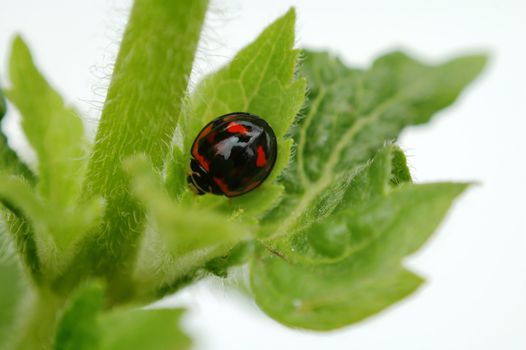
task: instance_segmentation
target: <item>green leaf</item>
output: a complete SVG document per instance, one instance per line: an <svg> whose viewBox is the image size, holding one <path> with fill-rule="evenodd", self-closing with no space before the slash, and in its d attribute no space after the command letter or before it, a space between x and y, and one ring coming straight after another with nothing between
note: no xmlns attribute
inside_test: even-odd
<svg viewBox="0 0 526 350"><path fill-rule="evenodd" d="M29 168L22 162L14 151L9 147L7 138L4 134L0 132L0 174L4 174L17 175L22 177L31 183L35 183L35 178L33 174Z"/></svg>
<svg viewBox="0 0 526 350"><path fill-rule="evenodd" d="M3 286L0 290L0 345L2 345L7 338L8 340L8 334L12 329L16 313L16 307L18 306L19 296L21 293L19 265L12 261L0 261L0 282Z"/></svg>
<svg viewBox="0 0 526 350"><path fill-rule="evenodd" d="M143 157L135 157L126 161L125 164L133 179L133 191L148 209L154 230L159 236L162 245L156 255L161 257L164 250L169 256L167 263L168 282L194 270L201 266L208 260L224 255L238 243L248 237L249 231L247 227L235 222L230 218L208 209L188 205L183 206L172 199L163 187L160 176L156 174L150 163ZM139 256L151 261L151 250ZM156 271L149 271L142 274L150 278ZM152 249L148 244L144 243L147 249ZM156 270L159 267L154 265Z"/></svg>
<svg viewBox="0 0 526 350"><path fill-rule="evenodd" d="M392 175L390 179L391 185L397 185L404 182L409 182L412 180L410 172L407 166L407 160L405 155L402 150L398 149L394 149L391 155L392 168L391 169Z"/></svg>
<svg viewBox="0 0 526 350"><path fill-rule="evenodd" d="M97 272L113 278L128 274L122 271L130 268L136 253L136 248L144 223L144 214L129 193L129 182L120 165L122 160L135 153L144 153L151 159L156 170L162 169L178 119L181 102L184 98L196 48L207 5L207 0L184 0L178 1L156 0L135 0L120 48L100 123L92 156L89 162L85 193L85 197L89 198L95 195L102 195L107 201L107 208L101 230L89 243L83 246L86 250L80 258L84 261L89 261L96 265ZM123 290L115 293L129 293L129 287L123 285ZM101 249L101 240L107 242L102 245L108 249ZM70 270L74 276L78 272Z"/></svg>
<svg viewBox="0 0 526 350"><path fill-rule="evenodd" d="M35 180L34 176L27 166L20 160L15 152L9 147L7 138L4 134L0 128L0 174L7 174L18 175L23 177L30 182L33 183ZM7 112L7 107L5 99L2 91L0 88L0 123Z"/></svg>
<svg viewBox="0 0 526 350"><path fill-rule="evenodd" d="M51 221L57 218L55 211L51 214L34 192L33 188L23 179L16 176L0 175L0 201L5 209L9 210L3 213L6 221L6 227L11 234L16 250L33 280L36 282L42 282L43 272L48 272L54 262L54 258L56 254L55 246L53 242L49 230Z"/></svg>
<svg viewBox="0 0 526 350"><path fill-rule="evenodd" d="M309 263L293 263L286 261L287 257L262 249L259 255L254 258L251 267L251 286L257 303L268 315L289 326L318 330L328 330L342 327L364 319L382 310L415 291L422 282L421 278L399 266L402 259L419 248L435 230L448 210L453 200L466 188L465 184L439 183L421 185L401 184L385 195L370 200L368 204L346 218L346 229L350 234L351 243L356 239L356 246L353 252L344 259L334 263L315 264Z"/></svg>
<svg viewBox="0 0 526 350"><path fill-rule="evenodd" d="M1 89L0 90L0 122L6 113L7 109L7 107L6 102Z"/></svg>
<svg viewBox="0 0 526 350"><path fill-rule="evenodd" d="M58 325L54 348L56 350L113 350L142 349L161 350L170 349L177 350L188 349L190 345L190 340L179 328L179 321L183 311L179 309L157 309L145 310L126 308L119 308L108 312L103 312L103 290L101 286L95 283L90 283L82 287L73 297L63 314Z"/></svg>
<svg viewBox="0 0 526 350"><path fill-rule="evenodd" d="M29 220L19 212L14 213L14 212L7 210L3 216L6 224L5 226L11 235L14 249L17 252L21 262L23 262L22 266L29 276L32 278L33 282L38 283L42 281L42 265L37 248L34 232Z"/></svg>
<svg viewBox="0 0 526 350"><path fill-rule="evenodd" d="M359 241L360 237L354 233L350 233L348 227L349 217L373 200L386 195L395 186L404 182L410 182L411 180L403 152L396 145L388 145L380 150L371 161L357 171L349 182L347 190L342 196L341 200L329 216L314 223L292 238L286 237L274 240L271 244L275 250L286 252L289 260L309 261L318 263L323 262L333 262L349 255L360 245Z"/></svg>
<svg viewBox="0 0 526 350"><path fill-rule="evenodd" d="M47 215L47 210L28 183L22 179L15 176L0 176L0 196L2 203L14 213L20 216L21 215L28 217L33 222L44 226L46 221L49 219ZM46 230L43 226L41 229Z"/></svg>
<svg viewBox="0 0 526 350"><path fill-rule="evenodd" d="M19 254L31 276L36 280L40 280L40 269L33 232L28 221L25 217L17 216L13 213L7 211L1 215L5 218L6 224L2 229L4 236L9 230L12 234L14 244L14 248ZM22 162L14 151L9 147L7 138L0 129L0 177L11 175L19 176L29 183L34 184L36 180L34 175L28 167ZM4 270L3 275L14 274L19 268L16 263L6 261L6 265L0 268ZM1 89L0 92L0 122L6 113L6 103ZM0 309L5 310L5 314L9 314L9 306L13 307L14 305L6 295L5 300L9 305L0 306ZM8 286L15 288L18 285L14 282ZM6 287L7 294L11 289ZM2 254L0 251L0 261ZM2 336L0 333L0 340Z"/></svg>
<svg viewBox="0 0 526 350"><path fill-rule="evenodd" d="M101 348L101 340L102 336L98 318L104 306L104 298L102 286L96 283L88 283L87 285L80 287L78 291L71 296L70 302L66 307L59 321L57 328L54 344L54 350L96 350Z"/></svg>
<svg viewBox="0 0 526 350"><path fill-rule="evenodd" d="M485 56L469 56L458 58L436 66L425 65L399 52L388 54L380 58L367 70L349 69L340 60L325 53L305 52L301 71L307 76L310 95L304 118L299 120L292 134L297 145L296 158L291 164L281 182L285 186L286 194L280 204L265 217L261 236L268 240L286 237L293 239L311 224L327 217L338 206L345 205L344 198L353 177L386 142L395 139L404 127L427 122L434 113L454 102L464 88L480 73L486 61ZM409 178L408 172L404 170L399 176Z"/></svg>
<svg viewBox="0 0 526 350"><path fill-rule="evenodd" d="M296 144L296 157L280 180L286 191L281 203L263 218L260 239L264 247L251 263L251 285L257 303L270 316L289 326L320 330L339 328L375 314L410 294L421 284L422 280L399 265L402 259L420 247L437 227L453 201L465 188L464 184L441 184L413 185L404 154L395 146L385 143L396 138L404 127L428 121L435 112L451 104L459 95L463 87L473 80L484 66L485 58L480 56L459 58L438 66L424 65L400 53L389 54L379 59L366 71L348 68L339 60L324 53L306 52L302 69L308 80L310 95L304 118L300 119L291 132Z"/></svg>
<svg viewBox="0 0 526 350"><path fill-rule="evenodd" d="M179 325L180 319L183 313L182 309L150 309L148 310L128 310L116 311L104 316L101 321L103 328L103 345L100 350L119 350L138 349L161 350L169 349L172 350L190 349L191 341L180 329Z"/></svg>
<svg viewBox="0 0 526 350"><path fill-rule="evenodd" d="M13 42L10 60L10 75L11 87L7 94L9 98L21 112L23 129L31 145L37 153L39 177L38 188L39 192L51 205L61 208L68 208L77 200L84 174L88 145L85 136L82 122L75 110L67 105L60 95L50 86L35 66L28 48L19 35Z"/></svg>
<svg viewBox="0 0 526 350"><path fill-rule="evenodd" d="M38 246L39 241L47 240L46 235L51 235L58 246L64 248L85 232L97 219L101 214L103 209L101 200L96 198L84 201L81 205L76 203L79 198L80 189L84 177L88 144L84 134L83 124L77 114L47 82L35 66L28 48L20 37L16 37L13 42L10 63L10 71L11 89L7 92L10 99L22 113L22 127L38 156L39 163L38 168L39 174L36 194L29 186L18 180L4 178L0 187L0 197L12 207L19 209L19 221L28 218ZM3 148L5 166L4 171L9 174L21 175L31 183L34 181L33 177L12 151ZM5 188L9 182L14 188Z"/></svg>
<svg viewBox="0 0 526 350"><path fill-rule="evenodd" d="M0 222L0 285L2 286L0 289L0 347L8 337L8 332L12 329L14 322L17 309L23 290L21 270L16 257L13 252L13 248L10 244L5 227L3 222Z"/></svg>
<svg viewBox="0 0 526 350"><path fill-rule="evenodd" d="M12 233L16 236L21 233L17 228L26 228L26 239L34 240L37 248L35 252L43 263L51 267L53 263L53 256L61 252L55 250L57 242L63 249L77 237L82 236L88 229L96 224L101 216L104 207L104 203L96 198L75 207L75 211L69 211L65 217L64 211L52 206L48 206L46 202L36 195L33 190L27 182L18 177L0 175L0 201L15 215L8 220ZM21 253L31 253L26 251Z"/></svg>
<svg viewBox="0 0 526 350"><path fill-rule="evenodd" d="M183 112L180 123L180 129L182 137L182 150L175 149L174 159L169 180L173 182L170 192L176 195L183 193L188 196L192 196L191 192L187 190L186 175L190 160L190 150L192 142L203 126L213 119L224 114L240 111L252 113L265 119L273 129L278 140L278 159L271 175L261 187L244 196L231 199L215 196L207 196L198 199L203 207L215 207L226 212L237 210L247 218L256 217L273 205L283 192L282 187L272 183L286 165L290 156L291 140L286 138L286 133L303 103L305 88L305 82L301 79L295 79L294 75L298 52L293 49L294 39L295 11L292 9L263 31L255 41L240 51L228 65L203 80L197 87Z"/></svg>

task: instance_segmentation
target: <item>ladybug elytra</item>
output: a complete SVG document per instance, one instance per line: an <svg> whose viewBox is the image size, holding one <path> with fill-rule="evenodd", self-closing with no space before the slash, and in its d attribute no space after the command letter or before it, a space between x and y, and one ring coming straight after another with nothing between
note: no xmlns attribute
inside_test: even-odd
<svg viewBox="0 0 526 350"><path fill-rule="evenodd" d="M210 193L230 197L235 197L247 193L260 185L271 172L277 157L277 144L274 132L268 123L260 117L247 113L236 112L223 115L213 120L202 129L194 140L191 150L190 173L188 177L188 181L198 194Z"/></svg>

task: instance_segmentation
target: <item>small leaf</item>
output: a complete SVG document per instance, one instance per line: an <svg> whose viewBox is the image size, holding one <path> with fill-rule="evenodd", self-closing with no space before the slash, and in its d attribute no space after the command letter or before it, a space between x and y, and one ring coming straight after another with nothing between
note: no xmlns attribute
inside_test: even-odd
<svg viewBox="0 0 526 350"><path fill-rule="evenodd" d="M37 225L44 226L48 219L47 214L47 210L28 183L18 177L12 176L0 176L0 198L3 204L15 214L24 216L29 218L31 222ZM42 229L46 230L43 226Z"/></svg>
<svg viewBox="0 0 526 350"><path fill-rule="evenodd" d="M288 260L318 263L325 262L332 262L344 258L353 252L354 247L360 246L357 241L358 237L351 233L347 227L350 215L366 205L372 200L383 197L395 186L411 180L403 152L396 145L387 145L378 151L374 158L363 166L350 176L350 180L345 181L346 191L341 194L339 204L335 206L331 213L325 217L321 217L316 221L291 237L286 236L275 239L266 244L274 250L286 254ZM322 208L326 205L325 201L332 199L333 194L329 192L329 197L325 200L321 200L317 208Z"/></svg>
<svg viewBox="0 0 526 350"><path fill-rule="evenodd" d="M9 147L7 137L0 131L0 174L18 175L22 177L32 184L34 184L36 180L34 175L28 167L22 162L14 151Z"/></svg>
<svg viewBox="0 0 526 350"><path fill-rule="evenodd" d="M3 207L7 209L2 216L5 221L6 232L10 233L14 248L29 275L37 283L42 282L43 272L47 271L53 263L53 258L56 254L48 229L48 212L27 182L19 177L0 175L0 201Z"/></svg>
<svg viewBox="0 0 526 350"><path fill-rule="evenodd" d="M0 200L20 221L26 221L30 228L31 239L35 239L39 255L44 261L51 262L51 255L58 253L53 250L56 242L60 248L65 248L97 223L103 212L104 204L100 199L93 199L74 207L74 211L68 211L66 216L63 211L53 206L48 206L34 191L26 181L14 176L0 176Z"/></svg>
<svg viewBox="0 0 526 350"><path fill-rule="evenodd" d="M14 245L13 249L18 253L20 258L24 262L29 275L36 281L41 279L40 263L37 254L34 232L27 218L18 216L11 212L7 211L1 213L7 224L1 229L6 233L10 231ZM17 176L24 179L28 183L32 185L36 182L36 178L30 169L21 161L16 153L9 147L7 138L0 129L0 177L11 175ZM6 105L2 90L0 90L0 122L4 116L6 111ZM13 272L20 267L13 263L9 263L3 267L7 269L5 273ZM5 306L0 308L9 312L9 307ZM10 285L10 287L15 287L16 283ZM11 302L7 298L6 302ZM9 291L8 287L5 292ZM0 340L2 336L0 333Z"/></svg>
<svg viewBox="0 0 526 350"><path fill-rule="evenodd" d="M55 350L96 350L101 348L101 342L102 334L100 325L98 319L104 305L104 298L102 286L96 283L88 283L87 285L80 287L78 291L71 296L70 302L66 307L58 323L54 347Z"/></svg>
<svg viewBox="0 0 526 350"><path fill-rule="evenodd" d="M38 194L21 182L14 183L14 179L6 179L0 187L1 197L9 204L20 210L22 215L29 220L35 235L36 243L49 240L45 235L52 235L56 244L61 248L65 248L95 223L102 213L102 201L98 198L87 199L84 204L77 205L81 185L84 177L88 145L84 133L82 122L75 111L66 105L63 99L46 81L35 66L28 48L20 37L16 37L13 43L10 62L10 77L12 85L8 95L10 99L18 108L22 115L22 126L39 159L39 178L36 186ZM24 176L32 182L33 178L9 149L5 149L6 172ZM6 183L12 183L15 188L11 189L6 188Z"/></svg>
<svg viewBox="0 0 526 350"><path fill-rule="evenodd" d="M20 277L20 270L16 263L12 261L0 261L0 281L2 285L0 289L0 346L9 338L8 335L11 330L14 323L20 294L21 294Z"/></svg>
<svg viewBox="0 0 526 350"><path fill-rule="evenodd" d="M251 263L251 285L257 304L273 318L289 326L319 330L328 330L342 327L370 316L412 293L423 282L419 277L399 266L402 258L418 249L434 231L446 213L452 202L467 186L463 184L438 183L424 185L402 184L383 196L374 199L355 213L346 218L346 229L350 234L351 243L357 242L353 252L344 259L337 262L320 264L287 262L287 257L274 254L264 249Z"/></svg>
<svg viewBox="0 0 526 350"><path fill-rule="evenodd" d="M23 293L22 274L19 264L11 246L5 228L4 223L0 222L0 306L0 347L7 341L9 332L13 327L17 309Z"/></svg>
<svg viewBox="0 0 526 350"><path fill-rule="evenodd" d="M179 328L179 321L182 313L181 309L156 309L146 310L126 308L120 308L109 311L103 311L103 289L98 283L90 283L80 288L74 296L61 317L57 330L54 349L59 350L120 350L137 349L160 350L170 349L177 350L188 349L190 345L190 340Z"/></svg>
<svg viewBox="0 0 526 350"><path fill-rule="evenodd" d="M202 200L202 206L214 207L223 206L226 211L238 210L245 218L256 217L271 207L282 194L282 188L271 183L285 167L290 156L291 142L285 135L303 103L305 88L305 80L293 78L298 54L293 48L294 39L295 11L292 9L264 30L255 41L240 51L229 64L213 74L203 79L196 89L183 112L180 123L183 148L182 152L176 149L175 163L172 169L173 177L180 177L175 182L179 188L173 188L172 192L179 195L187 189L186 175L190 160L190 150L192 142L204 125L214 118L233 112L248 112L259 116L266 120L273 129L278 140L278 158L271 175L261 187L246 195L231 199L214 196Z"/></svg>
<svg viewBox="0 0 526 350"><path fill-rule="evenodd" d="M173 201L163 187L160 177L155 175L154 170L149 162L143 157L135 157L126 161L126 167L132 176L133 180L133 191L144 204L148 211L155 230L159 235L166 253L170 254L172 269L177 271L177 276L170 275L172 279L198 268L208 260L224 255L238 243L248 237L249 233L248 229L242 225L234 222L227 217L208 209L182 205ZM158 251L158 255L163 253Z"/></svg>
<svg viewBox="0 0 526 350"><path fill-rule="evenodd" d="M334 214L344 210L353 210L367 202L375 198L386 195L396 184L407 182L411 182L411 177L406 162L405 156L401 150L393 143L383 147L375 154L373 159L365 164L351 179L345 192L338 206L334 209Z"/></svg>
<svg viewBox="0 0 526 350"><path fill-rule="evenodd" d="M83 124L75 110L68 106L62 98L47 82L35 66L28 48L21 37L16 37L13 42L10 63L10 78L12 86L8 92L9 99L15 104L22 114L22 127L30 143L36 152L38 157L39 180L38 185L39 192L50 204L60 208L66 208L70 206L77 200L84 174L87 152L87 141L84 134Z"/></svg>
<svg viewBox="0 0 526 350"><path fill-rule="evenodd" d="M160 350L182 350L190 348L191 342L190 338L182 332L179 325L183 310L179 309L150 309L148 310L117 310L108 314L103 316L101 320L103 332L103 345L100 350L122 350L137 349Z"/></svg>
<svg viewBox="0 0 526 350"><path fill-rule="evenodd" d="M392 165L391 170L391 180L390 178L391 185L397 185L406 182L410 182L412 179L409 169L407 165L407 160L405 155L402 150L398 149L394 149L392 153L391 158Z"/></svg>
<svg viewBox="0 0 526 350"><path fill-rule="evenodd" d="M25 216L18 212L17 213L7 210L3 215L6 224L5 226L11 235L14 248L18 255L26 272L32 279L34 283L40 283L42 280L42 264L40 260L39 252L37 248L37 244L35 238L34 230L29 220Z"/></svg>

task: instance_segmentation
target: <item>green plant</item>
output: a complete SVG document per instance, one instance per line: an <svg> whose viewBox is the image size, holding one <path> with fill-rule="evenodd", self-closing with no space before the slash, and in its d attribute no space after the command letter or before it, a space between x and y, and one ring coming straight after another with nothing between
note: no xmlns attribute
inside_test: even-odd
<svg viewBox="0 0 526 350"><path fill-rule="evenodd" d="M94 144L86 139L79 115L46 81L35 66L22 38L14 38L9 67L10 86L3 91L22 116L22 127L39 160L34 173L9 147L5 136L0 134L0 196L3 219L0 235L3 258L0 262L0 339L6 349L183 349L191 342L177 327L182 310L149 310L139 308L208 275L226 277L231 266L249 265L250 290L260 307L273 318L289 326L323 331L345 326L376 313L412 293L423 280L402 266L401 260L419 248L435 230L456 197L469 185L464 183L413 184L404 154L393 142L404 127L428 122L434 113L450 105L483 68L487 59L482 55L464 56L436 66L425 65L398 51L379 57L368 70L347 67L337 58L324 52L294 50L294 10L278 19L222 69L204 78L189 97L187 83L207 6L207 0L136 0L124 35ZM247 111L264 117L272 126L278 138L279 156L272 174L260 188L239 198L194 195L185 183L191 144L198 131L212 118L233 111ZM6 112L1 98L0 116Z"/></svg>

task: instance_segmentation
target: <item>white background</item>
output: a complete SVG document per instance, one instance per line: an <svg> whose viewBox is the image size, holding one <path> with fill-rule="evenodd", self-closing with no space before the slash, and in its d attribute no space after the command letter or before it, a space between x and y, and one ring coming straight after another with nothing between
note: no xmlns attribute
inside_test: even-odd
<svg viewBox="0 0 526 350"><path fill-rule="evenodd" d="M449 180L476 180L481 183L463 196L437 234L425 248L406 262L410 267L428 278L428 282L418 293L387 311L360 324L338 331L324 334L289 330L262 315L252 303L232 295L216 281L216 289L200 283L174 300L191 308L185 325L195 337L198 349L390 349L419 350L496 349L525 350L526 346L526 181L526 87L526 2L522 0L378 0L368 1L217 0L212 7L193 80L228 60L241 47L257 35L262 28L294 4L298 9L298 45L316 48L327 48L339 54L350 64L366 65L378 54L393 48L403 48L427 60L438 61L462 52L483 50L491 53L492 60L484 75L467 92L454 107L442 112L427 126L406 130L399 141L408 154L416 181ZM29 43L39 64L53 83L85 113L87 122L93 132L96 124L121 30L126 20L128 1L0 0L0 74L5 78L7 53L10 39L15 32L21 32ZM3 127L13 136L13 144L26 158L30 157L18 130L17 117L12 112Z"/></svg>

